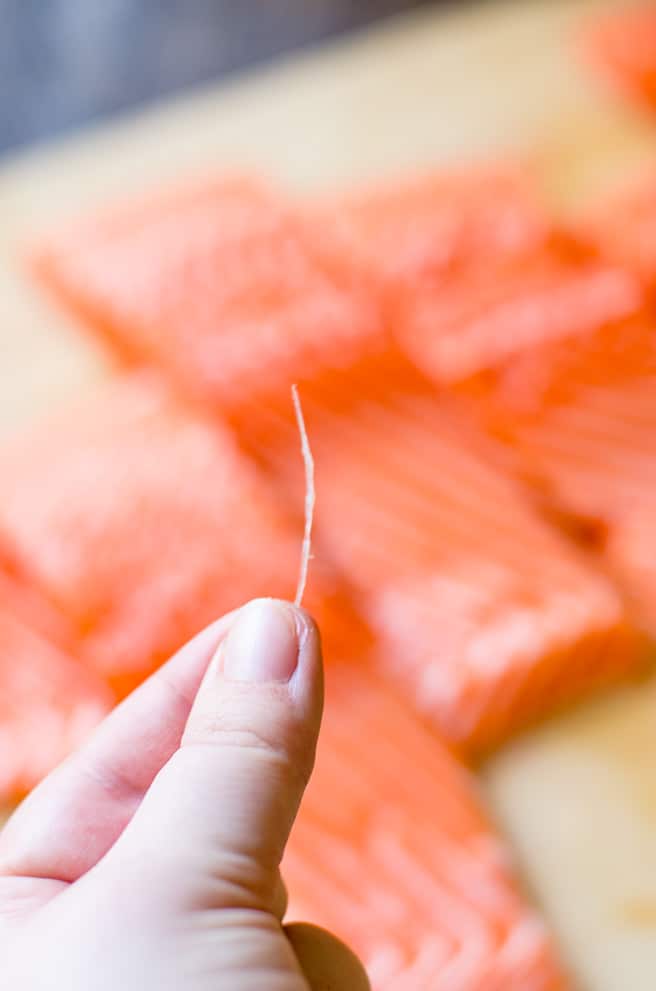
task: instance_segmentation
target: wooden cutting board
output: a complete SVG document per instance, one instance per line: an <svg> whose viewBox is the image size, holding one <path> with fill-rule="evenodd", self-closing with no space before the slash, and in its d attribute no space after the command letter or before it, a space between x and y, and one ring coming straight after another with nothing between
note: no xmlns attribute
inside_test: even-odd
<svg viewBox="0 0 656 991"><path fill-rule="evenodd" d="M222 87L205 90L0 166L0 436L12 433L25 422L93 386L109 372L101 353L38 297L20 273L20 249L35 233L94 206L194 172L231 166L260 168L299 189L333 186L440 162L517 152L531 159L555 205L569 204L597 194L617 174L656 150L656 125L615 103L575 60L575 40L580 21L605 5L596 0L528 0L443 7L399 19ZM656 985L656 680L583 708L526 737L487 764L482 779L501 825L512 837L528 883L547 914L584 988L594 991L651 991Z"/></svg>

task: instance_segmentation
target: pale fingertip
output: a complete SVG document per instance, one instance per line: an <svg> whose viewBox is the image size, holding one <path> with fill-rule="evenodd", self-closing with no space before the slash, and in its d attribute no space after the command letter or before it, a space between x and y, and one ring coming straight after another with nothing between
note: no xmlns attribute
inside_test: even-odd
<svg viewBox="0 0 656 991"><path fill-rule="evenodd" d="M293 606L283 601L263 598L251 601L241 609L222 647L222 675L228 680L244 682L288 682L294 673L298 663L300 643L298 622Z"/></svg>

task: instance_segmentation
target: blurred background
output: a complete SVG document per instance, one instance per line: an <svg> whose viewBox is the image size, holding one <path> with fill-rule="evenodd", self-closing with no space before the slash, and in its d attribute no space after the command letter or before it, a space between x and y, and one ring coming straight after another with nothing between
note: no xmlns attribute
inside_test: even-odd
<svg viewBox="0 0 656 991"><path fill-rule="evenodd" d="M192 85L224 77L300 47L326 39L393 14L426 5L426 0L191 0L107 0L83 3L78 0L0 0L0 152L52 137L87 122L160 98Z"/></svg>

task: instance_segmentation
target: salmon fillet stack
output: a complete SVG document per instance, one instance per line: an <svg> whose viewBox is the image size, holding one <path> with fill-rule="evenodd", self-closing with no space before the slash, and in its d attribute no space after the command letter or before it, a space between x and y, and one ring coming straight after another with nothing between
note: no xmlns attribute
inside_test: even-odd
<svg viewBox="0 0 656 991"><path fill-rule="evenodd" d="M368 969L374 991L507 991L565 991L568 986L544 929L519 895L507 853L487 820L473 779L390 689L357 664L329 666L327 673L327 705L314 775L307 792L282 867L291 892L290 917L309 920L336 932L358 952Z"/></svg>
<svg viewBox="0 0 656 991"><path fill-rule="evenodd" d="M3 601L0 610L0 739L0 801L22 797L48 772L81 742L109 710L113 702L113 696L101 677L31 628L9 610Z"/></svg>
<svg viewBox="0 0 656 991"><path fill-rule="evenodd" d="M0 529L10 533L17 553L77 632L79 656L109 681L118 694L123 695L207 623L250 598L265 595L293 598L299 563L301 531L292 527L278 500L239 451L229 433L191 413L156 378L136 373L111 382L92 402L65 412L3 452L0 471L13 482L0 493ZM307 601L332 638L348 608L336 579L318 567Z"/></svg>
<svg viewBox="0 0 656 991"><path fill-rule="evenodd" d="M587 58L610 83L636 103L643 104L652 109L656 108L656 11L653 5L643 2L621 10L613 11L598 17L586 26L582 40L584 53Z"/></svg>

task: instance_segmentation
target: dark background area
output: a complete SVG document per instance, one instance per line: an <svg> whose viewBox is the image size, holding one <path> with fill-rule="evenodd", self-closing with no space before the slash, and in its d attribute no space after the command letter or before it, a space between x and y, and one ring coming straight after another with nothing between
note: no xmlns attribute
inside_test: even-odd
<svg viewBox="0 0 656 991"><path fill-rule="evenodd" d="M281 54L364 25L386 16L426 5L427 0L0 0L0 152L16 148L65 132L91 120L104 117L208 80L218 79Z"/></svg>

